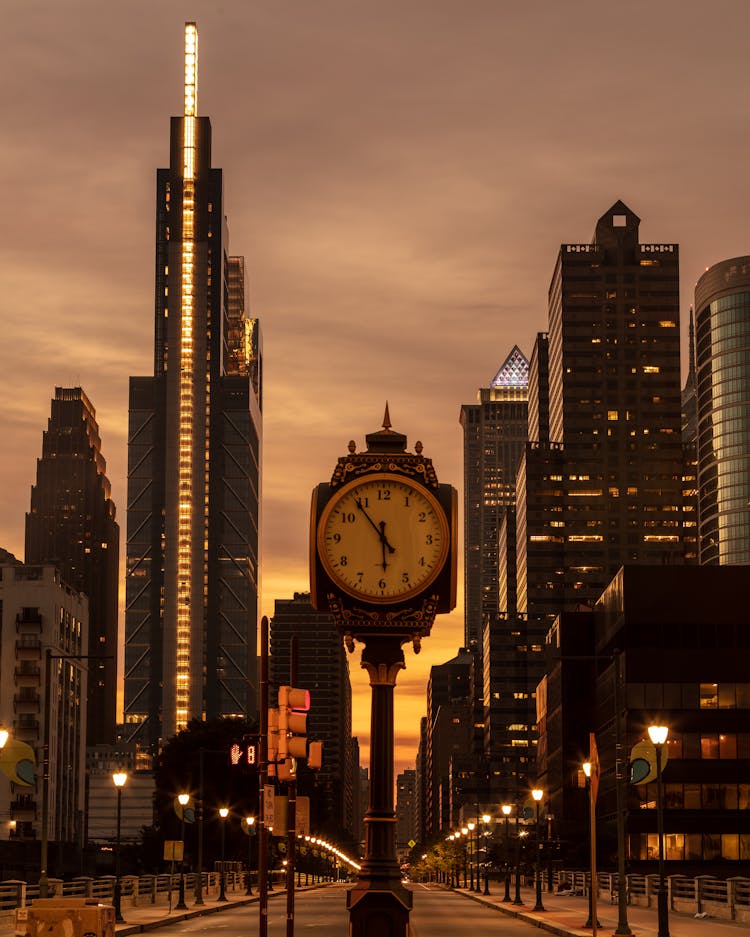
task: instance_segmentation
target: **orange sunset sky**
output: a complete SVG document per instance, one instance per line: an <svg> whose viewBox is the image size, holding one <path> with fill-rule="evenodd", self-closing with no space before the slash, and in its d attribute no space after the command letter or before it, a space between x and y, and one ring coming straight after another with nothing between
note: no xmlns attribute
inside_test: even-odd
<svg viewBox="0 0 750 937"><path fill-rule="evenodd" d="M681 243L683 346L694 283L707 264L750 252L747 230L750 140L747 42L748 0L632 0L627 4L498 0L296 0L100 3L93 0L27 0L5 4L0 44L3 129L0 169L3 182L0 452L0 544L23 558L24 517L55 385L82 385L95 405L124 544L128 376L152 373L155 169L168 164L169 116L181 112L182 24L196 19L200 38L198 109L213 120L215 166L223 168L231 252L247 257L251 313L261 319L265 354L262 608L272 615L274 599L306 590L309 493L330 471L352 437L363 448L365 434L379 428L387 398L394 427L433 458L440 479L462 489L460 406L488 384L515 342L529 355L536 332L546 330L546 293L560 242L589 242L596 220L619 198L642 218L641 240ZM464 636L460 609L438 621L419 658L410 650L396 693L397 772L414 763L429 667L453 657ZM369 690L364 673L353 659L354 729L367 753Z"/></svg>

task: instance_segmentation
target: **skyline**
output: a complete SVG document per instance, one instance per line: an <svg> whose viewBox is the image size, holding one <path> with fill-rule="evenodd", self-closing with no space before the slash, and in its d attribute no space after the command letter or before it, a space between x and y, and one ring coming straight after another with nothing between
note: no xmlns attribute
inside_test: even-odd
<svg viewBox="0 0 750 937"><path fill-rule="evenodd" d="M168 118L181 112L183 22L196 19L201 39L200 113L212 119L215 164L224 170L232 250L245 256L249 271L249 314L260 318L265 350L262 611L271 616L274 600L306 589L309 494L330 472L352 437L362 449L365 434L379 428L386 399L395 429L423 443L441 481L462 489L460 407L490 381L515 343L529 356L535 333L547 329L546 294L560 242L590 241L596 219L619 198L642 218L642 240L680 243L682 354L694 284L707 265L749 252L742 211L748 195L743 157L749 147L742 36L750 15L741 2L719 3L710 21L699 3L634 4L614 11L587 2L537 18L532 10L477 1L468 13L453 2L365 5L322 1L313 12L300 6L194 11L175 1L152 7L137 0L114 32L108 12L89 2L27 4L7 11L2 72L6 86L22 89L5 104L10 134L0 159L8 185L7 225L2 258L5 293L4 338L0 355L9 403L1 414L0 545L23 558L23 524L54 387L81 385L95 406L120 526L124 529L128 375L147 373L152 361L155 168L168 165ZM400 726L410 722L397 751L397 772L414 762L429 666L452 658L463 641L462 593L454 615L439 618L418 659L410 650L395 693ZM370 688L351 658L355 732L367 749Z"/></svg>

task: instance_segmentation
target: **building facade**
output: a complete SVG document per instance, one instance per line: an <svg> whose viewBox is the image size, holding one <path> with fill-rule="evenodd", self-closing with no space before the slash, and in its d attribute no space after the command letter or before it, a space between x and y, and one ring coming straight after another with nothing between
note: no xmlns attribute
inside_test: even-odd
<svg viewBox="0 0 750 937"><path fill-rule="evenodd" d="M354 789L357 769L352 760L352 698L348 661L342 640L335 626L331 615L312 608L310 593L295 593L292 599L276 600L270 626L270 656L269 677L270 705L277 705L279 685L289 685L292 673L292 654L296 657L296 680L294 685L310 691L311 705L307 721L307 738L323 741L323 763L315 778L316 794L313 799L314 823L333 823L336 830L344 830L354 837L356 825L354 815Z"/></svg>
<svg viewBox="0 0 750 937"><path fill-rule="evenodd" d="M698 440L699 538L699 559L701 564L750 564L750 383L750 256L740 256L714 265L700 277L695 291Z"/></svg>
<svg viewBox="0 0 750 937"><path fill-rule="evenodd" d="M586 856L585 793L578 784L579 768L588 755L588 732L596 733L601 769L597 814L601 855L613 855L616 845L615 751L618 741L625 761L636 743L648 739L648 726L657 723L668 726L667 755L663 775L666 860L670 863L720 864L725 875L733 863L750 859L750 732L750 685L747 666L750 653L745 569L731 566L667 567L625 566L617 573L592 610L563 614L550 634L551 669L540 692L540 783L549 797L551 813L560 820L558 831L564 842L579 844L579 855ZM626 853L630 863L654 863L658 855L656 782L639 785L625 783Z"/></svg>
<svg viewBox="0 0 750 937"><path fill-rule="evenodd" d="M119 562L119 531L94 408L81 387L56 387L47 429L43 434L42 457L37 462L36 484L32 487L30 512L26 515L25 559L27 564L55 564L63 581L88 597L89 617L88 644L83 653L88 654L87 743L91 745L114 741L116 713Z"/></svg>
<svg viewBox="0 0 750 937"><path fill-rule="evenodd" d="M464 466L465 646L480 644L484 617L498 612L498 531L503 511L515 504L515 480L517 467L527 436L528 411L527 407L529 363L518 347L514 346L489 386L479 390L477 404L462 406L460 420L464 434Z"/></svg>
<svg viewBox="0 0 750 937"><path fill-rule="evenodd" d="M396 845L399 858L403 859L408 855L412 847L409 843L416 842L416 813L416 769L407 769L396 777Z"/></svg>
<svg viewBox="0 0 750 937"><path fill-rule="evenodd" d="M125 676L124 722L130 738L154 748L196 717L251 716L257 711L257 606L259 586L259 546L262 352L258 322L246 315L244 259L229 255L221 170L212 167L210 118L197 116L198 37L194 23L185 26L185 113L171 120L170 168L157 170L154 375L131 378L129 413Z"/></svg>
<svg viewBox="0 0 750 937"><path fill-rule="evenodd" d="M88 649L88 599L65 583L54 565L20 565L0 566L0 686L0 722L12 735L6 746L6 759L13 743L24 743L34 750L36 762L8 778L7 761L0 779L0 814L9 818L10 825L0 824L0 836L22 840L45 838L43 799L46 791L48 809L46 834L48 841L83 845L85 829L85 773L88 676L86 661L81 659ZM49 768L45 785L44 774L45 748L48 752ZM23 749L17 759L29 761Z"/></svg>
<svg viewBox="0 0 750 937"><path fill-rule="evenodd" d="M591 244L562 244L549 290L549 446L540 440L534 457L542 462L531 471L531 451L526 452L524 508L519 505L517 531L519 611L549 615L595 602L622 563L671 564L684 562L683 466L679 337L679 265L677 244L640 244L639 219L623 202L617 202L598 220ZM558 503L550 506L545 488ZM549 563L538 555L549 549Z"/></svg>

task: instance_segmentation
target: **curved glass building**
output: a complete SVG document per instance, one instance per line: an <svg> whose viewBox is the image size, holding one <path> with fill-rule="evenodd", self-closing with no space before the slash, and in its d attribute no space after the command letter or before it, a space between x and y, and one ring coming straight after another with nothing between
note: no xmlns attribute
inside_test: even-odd
<svg viewBox="0 0 750 937"><path fill-rule="evenodd" d="M721 262L709 268L699 280L695 290L698 433L699 559L701 564L750 564L750 256L742 256Z"/></svg>

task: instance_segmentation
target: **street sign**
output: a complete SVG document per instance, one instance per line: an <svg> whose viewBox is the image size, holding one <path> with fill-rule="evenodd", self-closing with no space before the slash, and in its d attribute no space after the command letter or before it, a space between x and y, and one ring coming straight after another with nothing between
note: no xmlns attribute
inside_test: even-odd
<svg viewBox="0 0 750 937"><path fill-rule="evenodd" d="M273 785L265 785L263 792L263 803L264 805L263 818L266 829L273 828L274 824L275 816L274 810L275 806L275 789Z"/></svg>
<svg viewBox="0 0 750 937"><path fill-rule="evenodd" d="M174 841L164 841L164 853L163 857L165 861L174 861L181 862L183 858L184 845L182 840Z"/></svg>

